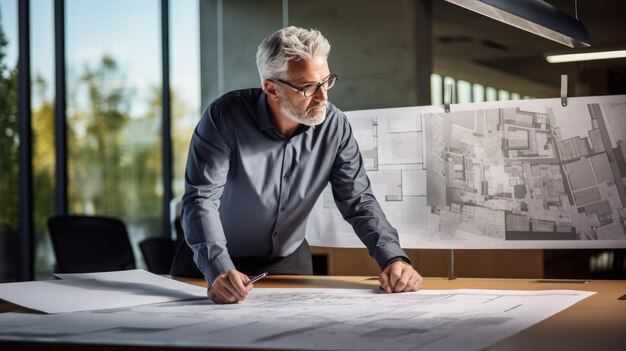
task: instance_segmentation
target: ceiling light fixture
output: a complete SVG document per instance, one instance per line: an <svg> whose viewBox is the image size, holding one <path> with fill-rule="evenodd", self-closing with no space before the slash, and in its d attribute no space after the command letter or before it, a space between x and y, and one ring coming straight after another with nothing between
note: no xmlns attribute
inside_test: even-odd
<svg viewBox="0 0 626 351"><path fill-rule="evenodd" d="M614 51L593 52L570 54L552 55L546 56L546 61L550 63L559 63L570 62L585 61L607 59L626 58L626 50L616 50Z"/></svg>
<svg viewBox="0 0 626 351"><path fill-rule="evenodd" d="M581 22L554 7L543 0L445 0L451 3L499 21L562 44L571 47L590 47L590 39L587 30Z"/></svg>

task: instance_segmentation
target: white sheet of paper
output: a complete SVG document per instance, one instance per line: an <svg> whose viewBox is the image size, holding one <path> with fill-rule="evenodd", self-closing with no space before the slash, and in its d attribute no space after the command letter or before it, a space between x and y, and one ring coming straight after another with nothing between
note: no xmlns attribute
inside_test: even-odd
<svg viewBox="0 0 626 351"><path fill-rule="evenodd" d="M95 273L67 274L57 275L64 280L40 281L0 284L0 298L15 304L46 313L58 313L127 307L148 304L182 300L206 298L206 288L195 286L150 273L144 270L135 270Z"/></svg>
<svg viewBox="0 0 626 351"><path fill-rule="evenodd" d="M594 294L590 292L570 290L515 291L509 290L423 290L413 293L387 294L375 289L280 289L258 288L252 291L243 303L228 305L215 305L207 299L137 306L121 310L94 311L49 315L41 315L23 320L12 318L0 319L0 340L49 340L53 337L60 342L100 344L143 345L231 348L331 350L481 350L553 315Z"/></svg>

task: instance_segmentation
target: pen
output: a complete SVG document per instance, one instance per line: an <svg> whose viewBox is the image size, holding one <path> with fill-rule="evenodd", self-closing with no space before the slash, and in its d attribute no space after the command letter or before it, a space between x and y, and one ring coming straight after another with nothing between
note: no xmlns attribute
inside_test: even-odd
<svg viewBox="0 0 626 351"><path fill-rule="evenodd" d="M247 286L254 283L258 281L264 277L269 273L267 271L256 276L251 278L248 282L244 283L244 286Z"/></svg>

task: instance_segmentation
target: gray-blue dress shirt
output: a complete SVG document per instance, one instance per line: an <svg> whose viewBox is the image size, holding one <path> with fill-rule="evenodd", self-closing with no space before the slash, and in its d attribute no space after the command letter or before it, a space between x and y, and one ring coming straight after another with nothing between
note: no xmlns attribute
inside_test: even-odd
<svg viewBox="0 0 626 351"><path fill-rule="evenodd" d="M345 114L329 102L325 121L316 127L301 126L290 139L278 133L271 119L266 94L260 89L232 91L218 99L207 108L192 136L185 174L185 192L182 202L182 223L186 240L194 253L194 260L209 283L222 273L234 267L230 257L253 256L285 257L295 251L304 240L307 219L317 199L330 180L334 199L340 211L382 269L390 258L407 256L400 247L397 232L387 220L372 192L357 145Z"/></svg>

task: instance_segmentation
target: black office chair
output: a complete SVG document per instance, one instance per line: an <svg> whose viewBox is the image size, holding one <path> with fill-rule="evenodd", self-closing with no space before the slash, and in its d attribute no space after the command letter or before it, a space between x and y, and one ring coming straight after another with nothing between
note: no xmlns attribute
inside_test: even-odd
<svg viewBox="0 0 626 351"><path fill-rule="evenodd" d="M179 277L200 278L204 278L204 275L200 271L195 263L193 259L193 253L192 249L188 246L184 239L177 243L177 249L171 266L170 275Z"/></svg>
<svg viewBox="0 0 626 351"><path fill-rule="evenodd" d="M139 244L139 246L149 271L156 274L169 274L176 251L176 242L170 238L162 237L154 237L143 240Z"/></svg>
<svg viewBox="0 0 626 351"><path fill-rule="evenodd" d="M127 270L136 268L135 259L126 228L123 222L117 219L108 217L67 215L69 216L56 216L49 218L48 223L49 232L56 260L55 273L77 273Z"/></svg>
<svg viewBox="0 0 626 351"><path fill-rule="evenodd" d="M184 233L180 217L177 216L174 222L177 240L176 241L176 248L175 253L169 274L173 276L196 278L204 278L204 275L200 271L193 260L193 252L186 242L184 237Z"/></svg>

